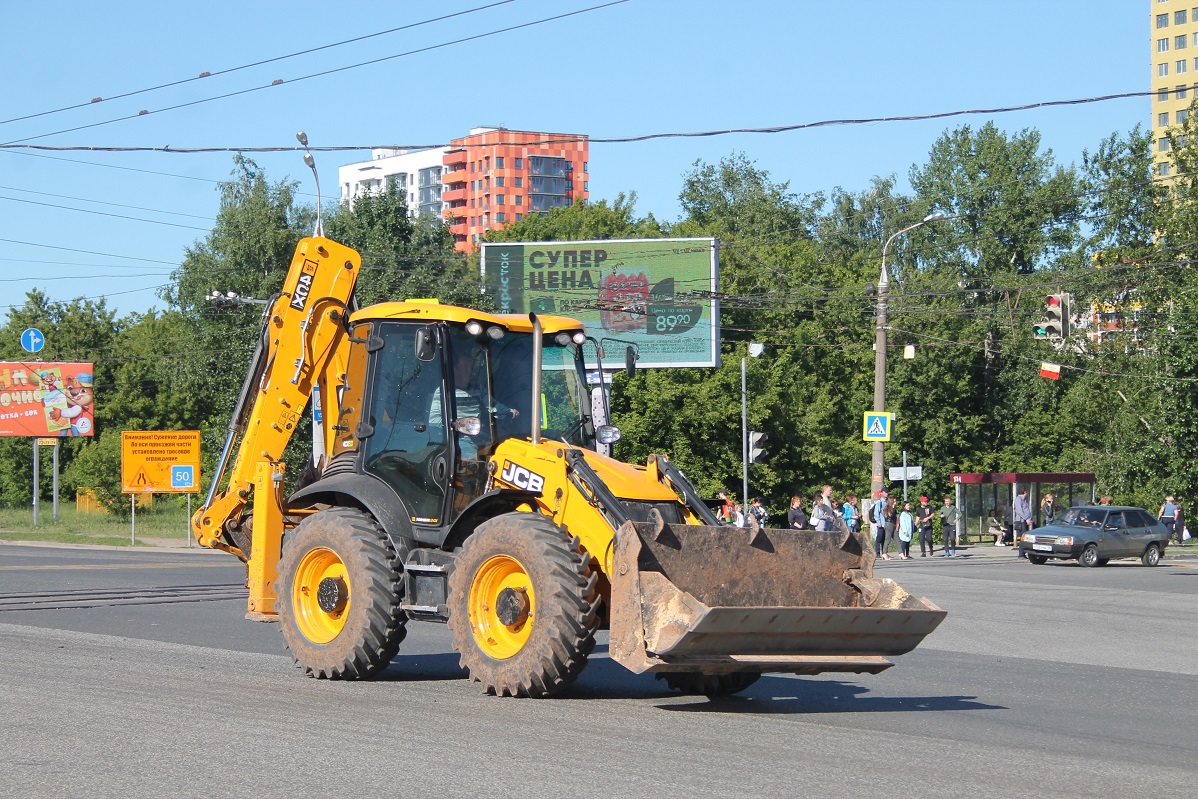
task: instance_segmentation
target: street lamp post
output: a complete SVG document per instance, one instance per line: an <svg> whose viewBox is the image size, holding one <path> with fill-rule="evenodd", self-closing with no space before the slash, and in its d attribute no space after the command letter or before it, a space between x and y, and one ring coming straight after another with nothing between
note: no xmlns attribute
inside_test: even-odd
<svg viewBox="0 0 1198 799"><path fill-rule="evenodd" d="M877 318L875 344L874 412L885 412L886 392L886 355L888 324L888 299L889 279L886 261L888 247L894 239L925 224L942 220L946 218L945 214L938 212L927 215L923 220L896 232L887 239L883 247L880 278L877 288ZM875 496L884 486L884 442L875 440L872 445L872 458L871 495Z"/></svg>
<svg viewBox="0 0 1198 799"><path fill-rule="evenodd" d="M742 357L741 364L742 412L742 474L743 484L742 509L747 509L749 502L749 479L748 475L749 457L749 432L747 418L747 395L746 358ZM764 345L757 342L751 342L748 346L748 355L755 358L761 355L764 349Z"/></svg>

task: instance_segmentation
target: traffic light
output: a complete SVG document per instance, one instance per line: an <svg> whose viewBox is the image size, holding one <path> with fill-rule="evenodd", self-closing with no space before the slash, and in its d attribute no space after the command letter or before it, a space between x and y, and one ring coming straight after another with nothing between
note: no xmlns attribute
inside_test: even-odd
<svg viewBox="0 0 1198 799"><path fill-rule="evenodd" d="M762 446L767 437L764 432L750 431L749 436L749 463L754 463L759 461L765 456L767 451Z"/></svg>
<svg viewBox="0 0 1198 799"><path fill-rule="evenodd" d="M1034 326L1034 334L1036 339L1064 339L1068 334L1068 296L1063 294L1054 294L1046 298L1046 312L1041 321Z"/></svg>

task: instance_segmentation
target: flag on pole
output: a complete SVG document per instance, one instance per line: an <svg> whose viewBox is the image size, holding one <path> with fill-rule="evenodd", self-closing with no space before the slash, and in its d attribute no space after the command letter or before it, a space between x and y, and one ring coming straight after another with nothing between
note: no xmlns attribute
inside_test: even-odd
<svg viewBox="0 0 1198 799"><path fill-rule="evenodd" d="M1040 369L1040 376L1046 378L1056 380L1060 380L1060 375L1061 365L1047 362L1042 362Z"/></svg>

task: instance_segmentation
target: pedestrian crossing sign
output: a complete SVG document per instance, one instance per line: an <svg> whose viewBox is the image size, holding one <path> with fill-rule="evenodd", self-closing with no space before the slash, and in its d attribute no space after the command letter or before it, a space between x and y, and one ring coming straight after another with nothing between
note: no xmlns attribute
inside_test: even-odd
<svg viewBox="0 0 1198 799"><path fill-rule="evenodd" d="M863 440L869 442L877 441L890 442L893 424L893 414L888 412L865 412L863 424Z"/></svg>

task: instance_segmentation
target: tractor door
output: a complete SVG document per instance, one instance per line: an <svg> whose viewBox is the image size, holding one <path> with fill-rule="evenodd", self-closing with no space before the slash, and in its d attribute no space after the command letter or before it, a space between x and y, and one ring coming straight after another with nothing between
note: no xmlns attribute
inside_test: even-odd
<svg viewBox="0 0 1198 799"><path fill-rule="evenodd" d="M410 323L382 322L375 325L372 336L366 411L371 431L364 439L364 470L389 484L408 506L413 524L438 525L445 524L447 493L453 458L445 425L431 421L446 418L442 387L445 360L440 347L432 359L425 361L417 357L416 338L423 325Z"/></svg>

